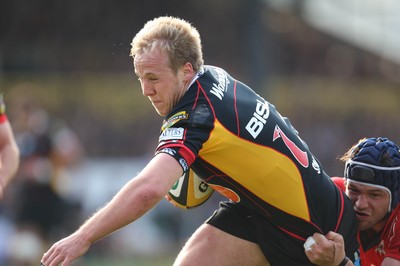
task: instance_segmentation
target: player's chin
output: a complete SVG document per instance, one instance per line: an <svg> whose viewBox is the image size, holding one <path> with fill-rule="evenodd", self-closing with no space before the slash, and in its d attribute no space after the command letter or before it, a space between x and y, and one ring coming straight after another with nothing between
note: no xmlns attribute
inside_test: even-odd
<svg viewBox="0 0 400 266"><path fill-rule="evenodd" d="M168 108L165 108L162 104L161 102L152 102L152 104L157 113L161 116L166 116L169 112Z"/></svg>
<svg viewBox="0 0 400 266"><path fill-rule="evenodd" d="M364 220L358 220L358 229L359 231L363 231L368 229L372 227L371 222Z"/></svg>

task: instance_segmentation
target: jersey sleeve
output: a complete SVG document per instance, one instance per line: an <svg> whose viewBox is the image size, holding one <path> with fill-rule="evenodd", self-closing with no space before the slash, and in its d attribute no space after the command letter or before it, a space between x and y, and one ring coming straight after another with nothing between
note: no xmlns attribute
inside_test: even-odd
<svg viewBox="0 0 400 266"><path fill-rule="evenodd" d="M196 159L200 150L203 146L203 144L208 138L213 127L213 115L208 105L197 103L193 109L189 108L185 110L181 110L173 113L169 118L164 121L159 138L159 143L155 153L166 153L174 157L180 164L184 172L188 171L190 167Z"/></svg>
<svg viewBox="0 0 400 266"><path fill-rule="evenodd" d="M185 173L189 170L190 166L194 161L196 157L196 154L184 145L184 143L179 144L175 143L169 143L163 142L158 146L155 154L164 153L168 154L175 158L178 161L182 168Z"/></svg>

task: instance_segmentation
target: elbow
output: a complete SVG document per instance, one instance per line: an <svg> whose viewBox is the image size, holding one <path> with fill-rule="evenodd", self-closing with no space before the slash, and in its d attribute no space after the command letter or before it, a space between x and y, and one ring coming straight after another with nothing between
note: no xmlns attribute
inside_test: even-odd
<svg viewBox="0 0 400 266"><path fill-rule="evenodd" d="M155 186L147 186L147 187L141 190L138 195L137 200L137 202L134 198L133 203L134 204L140 204L140 206L143 206L143 211L147 211L154 207L159 201L164 198L165 194L161 191L159 187Z"/></svg>

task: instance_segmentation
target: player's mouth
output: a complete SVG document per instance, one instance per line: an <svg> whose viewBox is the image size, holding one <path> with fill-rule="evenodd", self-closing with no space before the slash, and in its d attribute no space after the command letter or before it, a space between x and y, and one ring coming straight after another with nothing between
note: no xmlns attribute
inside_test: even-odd
<svg viewBox="0 0 400 266"><path fill-rule="evenodd" d="M158 105L163 102L160 100L150 99L150 101L151 101L153 105Z"/></svg>
<svg viewBox="0 0 400 266"><path fill-rule="evenodd" d="M368 213L355 210L355 213L358 219L365 219L369 217L370 215Z"/></svg>
<svg viewBox="0 0 400 266"><path fill-rule="evenodd" d="M154 107L157 107L163 102L159 101L151 100L151 102Z"/></svg>

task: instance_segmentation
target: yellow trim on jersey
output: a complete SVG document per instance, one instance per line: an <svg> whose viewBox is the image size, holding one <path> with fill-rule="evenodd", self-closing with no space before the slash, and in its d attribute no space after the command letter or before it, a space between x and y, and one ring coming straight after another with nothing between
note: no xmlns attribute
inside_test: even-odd
<svg viewBox="0 0 400 266"><path fill-rule="evenodd" d="M238 137L228 130L216 119L214 126L215 126L208 140L204 143L199 155L203 159L219 169L235 181L241 184L255 195L271 205L285 212L310 222L309 213L301 175L294 162L288 156L269 147L259 145ZM248 171L252 169L255 171Z"/></svg>

